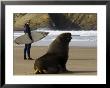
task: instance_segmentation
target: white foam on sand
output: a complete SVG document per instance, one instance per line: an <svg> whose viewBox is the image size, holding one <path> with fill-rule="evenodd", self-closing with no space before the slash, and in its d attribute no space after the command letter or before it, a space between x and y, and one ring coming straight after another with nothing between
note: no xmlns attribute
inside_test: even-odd
<svg viewBox="0 0 110 88"><path fill-rule="evenodd" d="M82 31L73 31L75 30L67 31L60 31L58 30L54 31L56 30L51 30L47 28L40 28L36 30L33 31L49 32L49 34L44 38L38 41L33 43L32 46L48 46L58 35L62 33L69 32L72 34L72 39L69 45L70 46L86 47L97 47L97 31L92 30L90 31L80 30ZM22 31L14 31L14 39L18 37L19 36L23 35L25 33ZM13 45L20 46L24 46L24 43L23 45L19 45L15 44Z"/></svg>

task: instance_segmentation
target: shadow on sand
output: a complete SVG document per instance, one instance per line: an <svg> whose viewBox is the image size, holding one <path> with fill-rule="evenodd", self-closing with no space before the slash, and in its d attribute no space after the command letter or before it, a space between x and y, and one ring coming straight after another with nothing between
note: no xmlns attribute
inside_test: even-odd
<svg viewBox="0 0 110 88"><path fill-rule="evenodd" d="M60 74L73 74L86 73L97 73L97 71L67 71L63 73Z"/></svg>

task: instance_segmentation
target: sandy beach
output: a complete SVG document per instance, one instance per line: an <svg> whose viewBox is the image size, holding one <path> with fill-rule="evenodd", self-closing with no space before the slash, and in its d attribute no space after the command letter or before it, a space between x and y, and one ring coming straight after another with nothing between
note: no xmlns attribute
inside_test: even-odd
<svg viewBox="0 0 110 88"><path fill-rule="evenodd" d="M66 66L69 71L72 71L69 73L65 75L96 75L97 73L97 48L82 47L78 47L70 46L69 51L69 58L67 62ZM33 67L35 60L25 60L23 58L23 51L24 47L22 46L14 46L13 49L14 49L13 64L13 74L16 75L34 75L33 72ZM31 57L34 59L35 59L45 54L48 48L47 46L32 46L31 51ZM61 73L60 75L62 75Z"/></svg>

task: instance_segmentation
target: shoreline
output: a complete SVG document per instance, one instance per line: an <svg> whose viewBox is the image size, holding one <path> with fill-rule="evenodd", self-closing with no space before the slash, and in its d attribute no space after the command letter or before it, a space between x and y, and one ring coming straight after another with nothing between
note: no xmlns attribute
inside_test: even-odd
<svg viewBox="0 0 110 88"><path fill-rule="evenodd" d="M72 35L72 39L69 45L70 46L75 46L76 48L76 46L80 47L78 46L85 47L97 47L97 31L70 31ZM54 31L50 30L52 31L48 30L43 30L43 32L49 32L49 34L44 38L36 42L32 43L32 46L49 46L47 45L51 44L52 41L60 34L65 32L69 32L67 31ZM14 35L14 40L18 37L24 34L23 30L21 34L21 32L15 32ZM37 30L38 32L42 30ZM18 46L22 46L24 45L20 45ZM13 44L16 45L17 47L17 44Z"/></svg>

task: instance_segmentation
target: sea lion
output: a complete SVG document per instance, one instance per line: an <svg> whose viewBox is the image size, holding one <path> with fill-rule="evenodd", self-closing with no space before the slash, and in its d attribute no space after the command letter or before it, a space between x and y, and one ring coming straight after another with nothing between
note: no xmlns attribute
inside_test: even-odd
<svg viewBox="0 0 110 88"><path fill-rule="evenodd" d="M71 33L63 33L58 36L57 37L50 45L48 50L46 54L35 60L34 67L35 72L34 72L35 74L40 73L50 74L54 73L53 74L67 71L66 67L66 63L68 58L69 44L70 40L71 42L72 36L71 38Z"/></svg>

